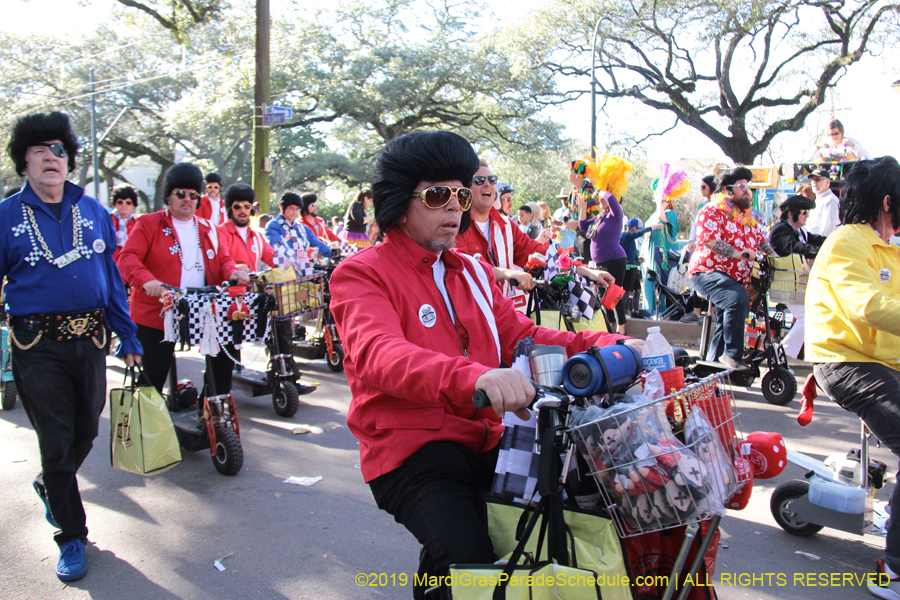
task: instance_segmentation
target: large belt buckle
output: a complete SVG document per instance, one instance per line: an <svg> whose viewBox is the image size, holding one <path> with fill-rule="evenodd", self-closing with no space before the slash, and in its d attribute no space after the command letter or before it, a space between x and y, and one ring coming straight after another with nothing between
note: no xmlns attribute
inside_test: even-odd
<svg viewBox="0 0 900 600"><path fill-rule="evenodd" d="M93 320L91 316L77 318L75 317L68 317L64 325L65 331L71 335L79 337L84 335L90 331L94 324Z"/></svg>

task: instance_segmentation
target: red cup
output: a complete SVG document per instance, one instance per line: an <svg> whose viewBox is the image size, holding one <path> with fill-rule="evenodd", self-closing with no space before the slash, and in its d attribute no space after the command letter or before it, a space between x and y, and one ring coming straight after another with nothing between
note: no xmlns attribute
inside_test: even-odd
<svg viewBox="0 0 900 600"><path fill-rule="evenodd" d="M721 440L725 448L730 448L734 445L736 433L733 418L732 420L731 400L729 395L717 392L714 388L709 390L709 393L693 401L693 407L697 407L702 408L707 418L712 426L717 429Z"/></svg>
<svg viewBox="0 0 900 600"><path fill-rule="evenodd" d="M602 306L610 310L614 309L620 299L625 295L625 289L615 284L609 284L601 301Z"/></svg>

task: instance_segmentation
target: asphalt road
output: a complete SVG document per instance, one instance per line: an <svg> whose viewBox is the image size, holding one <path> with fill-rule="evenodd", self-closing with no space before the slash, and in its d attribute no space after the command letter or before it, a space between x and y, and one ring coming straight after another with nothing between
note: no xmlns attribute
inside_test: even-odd
<svg viewBox="0 0 900 600"><path fill-rule="evenodd" d="M245 463L237 477L218 475L207 452L186 454L184 462L168 472L147 478L118 471L109 466L108 412L101 418L101 434L78 476L90 527L87 577L68 586L58 581L54 573L57 550L41 503L29 485L39 466L36 438L20 405L0 415L0 505L4 506L0 529L0 595L3 599L88 598L103 600L188 598L195 599L324 599L409 598L418 552L416 540L377 507L359 472L358 444L344 424L350 396L344 375L332 373L322 361L303 362L304 382L321 382L320 390L303 398L299 413L289 420L275 415L268 397L251 398L239 387L237 394ZM725 600L782 598L825 600L868 597L866 590L844 585L823 585L834 574L871 572L883 546L883 539L869 534L863 538L826 529L812 538L795 538L779 529L769 511L769 497L777 483L802 476L802 470L790 466L780 478L757 482L747 510L728 513L723 522L725 538L718 550L717 583L724 572L748 585L716 585L719 597ZM796 424L797 402L783 408L766 404L757 385L737 394L744 432L762 430L782 432L790 448L819 458L858 445L858 421L824 398L818 400L815 421L805 429ZM200 356L188 355L180 361L180 370L199 381ZM358 574L385 574L382 587L359 587L354 580ZM283 483L289 476L323 477L311 488ZM110 358L109 388L122 386L122 369ZM323 432L294 435L291 430L301 424L318 426ZM895 469L890 453L873 447L873 455ZM820 556L816 561L794 553L799 550ZM875 498L887 501L890 485ZM222 573L212 564L224 556ZM787 585L779 585L778 573L785 575Z"/></svg>

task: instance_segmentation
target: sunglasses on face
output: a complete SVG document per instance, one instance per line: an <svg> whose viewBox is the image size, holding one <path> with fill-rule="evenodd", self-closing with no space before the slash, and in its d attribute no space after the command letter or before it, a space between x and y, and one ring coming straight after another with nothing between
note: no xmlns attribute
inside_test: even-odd
<svg viewBox="0 0 900 600"><path fill-rule="evenodd" d="M837 131L829 133L829 136L833 138L835 137L839 137L842 135L840 131Z"/></svg>
<svg viewBox="0 0 900 600"><path fill-rule="evenodd" d="M199 192L193 191L181 190L177 190L173 192L177 199L182 200L188 197L192 200L197 200L200 196Z"/></svg>
<svg viewBox="0 0 900 600"><path fill-rule="evenodd" d="M473 184L479 186L483 185L487 181L492 185L496 184L498 180L498 176L491 175L489 176L477 176L473 177Z"/></svg>
<svg viewBox="0 0 900 600"><path fill-rule="evenodd" d="M220 189L220 186L217 184L209 184L205 187L208 189Z"/></svg>
<svg viewBox="0 0 900 600"><path fill-rule="evenodd" d="M65 148L62 143L56 142L51 143L37 143L33 146L45 147L49 148L51 153L55 156L59 158L66 158L68 154Z"/></svg>
<svg viewBox="0 0 900 600"><path fill-rule="evenodd" d="M808 216L810 212L809 210L801 210L799 214L802 216Z"/></svg>
<svg viewBox="0 0 900 600"><path fill-rule="evenodd" d="M129 199L117 199L115 202L116 205L124 204L129 206L132 205L132 201Z"/></svg>
<svg viewBox="0 0 900 600"><path fill-rule="evenodd" d="M435 186L431 186L419 192L412 193L411 196L421 198L426 207L433 209L438 209L447 205L454 196L456 197L462 210L467 211L471 205L472 199L472 193L469 188L461 187Z"/></svg>
<svg viewBox="0 0 900 600"><path fill-rule="evenodd" d="M247 202L236 202L232 204L232 211L243 210L250 210L252 207L251 203Z"/></svg>
<svg viewBox="0 0 900 600"><path fill-rule="evenodd" d="M726 186L727 187L735 189L735 188L741 191L746 191L750 189L750 184L746 183L740 183L738 184L737 184Z"/></svg>

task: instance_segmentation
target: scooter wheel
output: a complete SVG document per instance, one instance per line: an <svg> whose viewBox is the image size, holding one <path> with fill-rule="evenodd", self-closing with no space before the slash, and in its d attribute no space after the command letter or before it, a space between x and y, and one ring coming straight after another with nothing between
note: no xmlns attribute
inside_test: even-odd
<svg viewBox="0 0 900 600"><path fill-rule="evenodd" d="M761 386L763 395L770 404L781 406L785 406L792 402L797 392L797 382L794 376L786 369L780 367L769 370L762 379Z"/></svg>
<svg viewBox="0 0 900 600"><path fill-rule="evenodd" d="M0 394L2 394L2 410L11 410L15 407L17 399L17 389L14 381L3 381L0 390Z"/></svg>
<svg viewBox="0 0 900 600"><path fill-rule="evenodd" d="M216 442L215 453L212 458L215 467L221 474L231 476L236 475L242 467L243 463L243 451L241 442L237 433L231 429L218 426L215 428L216 438Z"/></svg>
<svg viewBox="0 0 900 600"><path fill-rule="evenodd" d="M327 357L327 364L330 369L335 372L341 372L344 370L343 363L345 355L341 344L337 343L333 345L333 351L331 355Z"/></svg>
<svg viewBox="0 0 900 600"><path fill-rule="evenodd" d="M272 394L272 399L275 412L280 416L285 417L292 417L298 410L300 404L298 390L293 382L286 380L282 380L276 383L275 389Z"/></svg>
<svg viewBox="0 0 900 600"><path fill-rule="evenodd" d="M788 533L796 536L805 537L813 536L823 529L823 526L801 520L790 508L793 501L808 494L809 488L808 482L799 480L793 480L780 484L771 496L770 509L777 524Z"/></svg>

